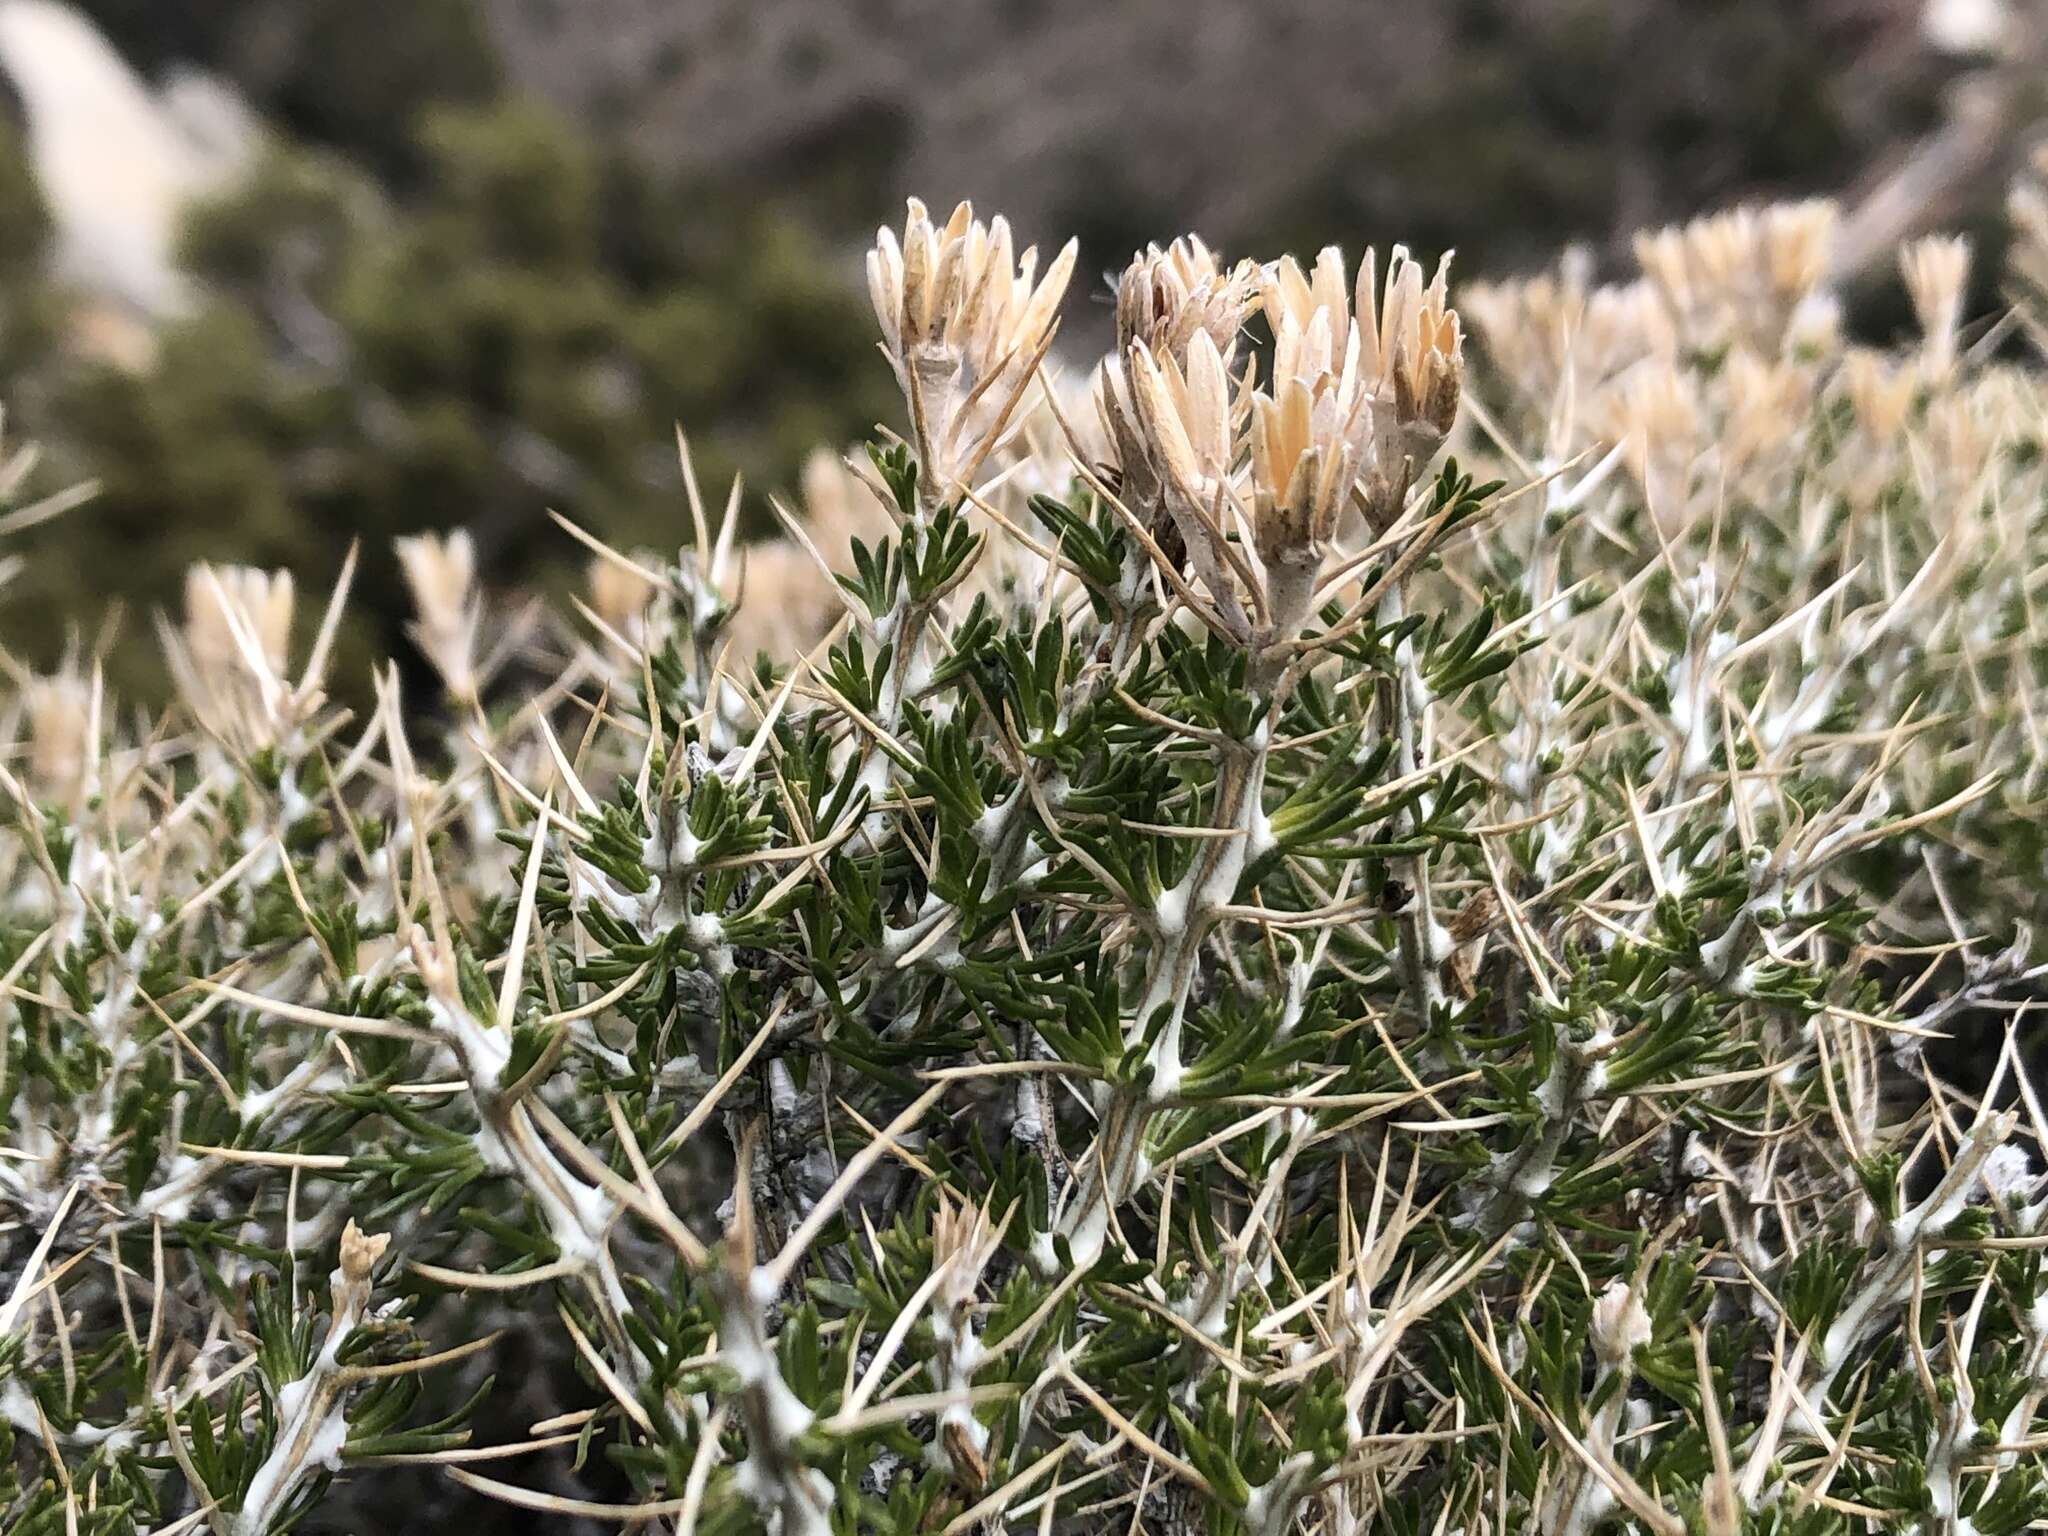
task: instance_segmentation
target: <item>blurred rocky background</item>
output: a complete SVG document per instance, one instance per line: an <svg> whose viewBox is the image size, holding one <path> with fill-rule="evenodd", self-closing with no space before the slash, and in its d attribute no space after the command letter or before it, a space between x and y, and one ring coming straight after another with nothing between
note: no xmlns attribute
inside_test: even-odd
<svg viewBox="0 0 2048 1536"><path fill-rule="evenodd" d="M2000 194L2040 103L2039 0L1084 0L0 0L0 389L9 433L43 440L51 479L90 474L102 487L93 504L38 531L0 618L0 638L23 661L46 664L68 643L101 644L110 603L137 641L197 557L288 565L316 584L362 539L357 641L395 647L402 619L388 538L424 526L468 525L498 582L544 581L572 552L544 515L553 506L620 542L675 543L682 526L672 429L687 427L709 477L742 470L761 492L790 486L807 448L856 436L890 409L858 278L858 251L908 192L1006 210L1028 239L1082 238L1084 271L1119 267L1135 245L1192 228L1233 252L1407 241L1429 253L1456 246L1464 274L1529 266L1571 240L1613 260L1632 229L1751 196L1835 192L1851 208L1844 257L1858 324L1882 332L1900 318L1855 268L1903 225L1973 225L1994 243ZM1066 336L1077 351L1102 337L1104 283L1078 281ZM147 690L153 646L112 642L116 680Z"/></svg>

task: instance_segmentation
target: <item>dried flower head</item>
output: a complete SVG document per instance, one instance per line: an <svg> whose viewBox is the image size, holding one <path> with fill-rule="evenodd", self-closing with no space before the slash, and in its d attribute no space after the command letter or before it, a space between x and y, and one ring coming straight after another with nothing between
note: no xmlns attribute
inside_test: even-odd
<svg viewBox="0 0 2048 1536"><path fill-rule="evenodd" d="M586 588L593 611L613 631L630 639L639 632L643 615L659 590L658 584L648 575L628 564L599 555L592 558L586 566Z"/></svg>
<svg viewBox="0 0 2048 1536"><path fill-rule="evenodd" d="M185 584L185 636L193 658L212 676L259 665L273 677L282 677L286 669L294 602L293 578L287 570L265 572L254 567L199 564L188 569Z"/></svg>
<svg viewBox="0 0 2048 1536"><path fill-rule="evenodd" d="M1334 246L1321 251L1310 275L1289 257L1274 266L1263 301L1275 338L1273 374L1276 401L1292 382L1308 390L1319 435L1326 441L1316 470L1366 479L1366 514L1381 529L1397 516L1411 482L1438 450L1455 421L1462 387L1462 324L1448 302L1449 253L1426 286L1420 269L1398 245L1390 258L1383 290L1378 282L1375 256L1369 250L1352 285L1347 283L1342 255ZM1330 433L1342 438L1349 455L1340 462ZM1291 445L1295 434L1283 432L1273 441ZM1348 477L1337 498L1349 497Z"/></svg>
<svg viewBox="0 0 2048 1536"><path fill-rule="evenodd" d="M981 1276L998 1249L1002 1230L984 1207L971 1207L942 1195L932 1217L932 1253L934 1269L943 1275L936 1293L942 1305L956 1313L974 1300Z"/></svg>
<svg viewBox="0 0 2048 1536"><path fill-rule="evenodd" d="M1753 490L1760 475L1791 467L1810 418L1814 378L1812 372L1787 356L1766 359L1740 347L1726 359L1727 393L1731 403L1721 431L1722 469L1729 479Z"/></svg>
<svg viewBox="0 0 2048 1536"><path fill-rule="evenodd" d="M1896 443L1905 428L1919 384L1913 369L1894 363L1872 348L1855 348L1846 353L1840 371L1841 387L1862 430L1877 443Z"/></svg>
<svg viewBox="0 0 2048 1536"><path fill-rule="evenodd" d="M1123 469L1125 496L1146 507L1157 529L1163 512L1213 599L1236 624L1239 605L1235 581L1229 569L1223 534L1238 495L1231 479L1236 457L1237 407L1221 355L1208 334L1198 331L1189 345L1186 370L1170 356L1156 357L1142 344L1133 344L1121 364L1106 363L1099 388L1109 423L1127 439Z"/></svg>
<svg viewBox="0 0 2048 1536"><path fill-rule="evenodd" d="M2006 257L2011 288L2024 303L2023 313L2038 350L2048 350L2048 335L2044 335L2038 316L2039 307L2048 303L2048 147L2036 151L2026 172L2017 179L2008 196L2007 211L2011 234Z"/></svg>
<svg viewBox="0 0 2048 1536"><path fill-rule="evenodd" d="M1140 344L1126 354L1140 431L1165 485L1187 504L1206 509L1218 500L1233 457L1232 409L1228 376L1217 348L1207 334L1198 334L1190 346L1185 370L1171 355L1157 356Z"/></svg>
<svg viewBox="0 0 2048 1536"><path fill-rule="evenodd" d="M1187 234L1163 249L1155 245L1134 256L1115 284L1117 356L1127 355L1132 345L1141 343L1153 353L1183 361L1195 333L1205 333L1225 360L1232 356L1240 330L1259 305L1260 269L1248 258L1226 268L1197 236Z"/></svg>
<svg viewBox="0 0 2048 1536"><path fill-rule="evenodd" d="M1839 209L1830 200L1818 200L1731 210L1635 237L1635 251L1641 269L1660 294L1687 347L1714 351L1740 341L1757 350L1785 334L1792 316L1817 295L1828 275Z"/></svg>
<svg viewBox="0 0 2048 1536"><path fill-rule="evenodd" d="M266 572L252 567L197 564L186 571L182 652L171 655L181 686L199 719L217 736L245 750L271 744L282 730L291 626L294 612L294 585L289 571Z"/></svg>
<svg viewBox="0 0 2048 1536"><path fill-rule="evenodd" d="M1901 247L1899 255L1900 271L1923 335L1925 365L1934 376L1946 375L1955 365L1958 333L1971 260L1970 242L1962 236L1930 236Z"/></svg>
<svg viewBox="0 0 2048 1536"><path fill-rule="evenodd" d="M1070 239L1039 278L1035 247L1016 255L1009 225L1001 215L984 225L963 201L944 226L934 226L922 201L912 198L901 240L887 227L881 229L866 262L870 294L883 334L883 347L904 390L928 479L936 476L935 496L948 497L998 445L1048 346L1078 249Z"/></svg>
<svg viewBox="0 0 2048 1536"><path fill-rule="evenodd" d="M1799 202L1769 205L1761 212L1762 238L1770 291L1789 311L1812 294L1827 280L1840 213L1838 205L1828 199L1811 199Z"/></svg>
<svg viewBox="0 0 2048 1536"><path fill-rule="evenodd" d="M1359 273L1357 313L1365 365L1376 371L1379 382L1375 395L1382 400L1392 395L1394 423L1405 438L1404 449L1419 464L1426 462L1454 425L1461 393L1463 335L1460 317L1447 301L1450 252L1443 256L1432 279L1424 286L1420 267L1408 258L1405 248L1396 246L1389 262L1384 294L1375 316L1371 288L1374 260L1369 251Z"/></svg>
<svg viewBox="0 0 2048 1536"><path fill-rule="evenodd" d="M1605 435L1622 446L1651 515L1666 529L1680 527L1686 518L1705 419L1693 377L1670 361L1650 361L1631 373L1609 402L1610 416Z"/></svg>
<svg viewBox="0 0 2048 1536"><path fill-rule="evenodd" d="M1592 285L1590 253L1577 249L1567 252L1555 269L1522 279L1468 284L1459 292L1459 310L1470 319L1493 364L1513 390L1513 403L1541 436L1553 460L1561 461L1596 441L1597 424L1611 412L1610 397L1633 368L1650 358L1671 359L1678 353L1677 331L1657 289L1644 278L1624 284Z"/></svg>
<svg viewBox="0 0 2048 1536"><path fill-rule="evenodd" d="M89 686L70 666L52 674L32 676L23 683L22 700L29 737L29 771L32 784L40 796L53 803L73 807L87 788L87 777L93 751L89 736L91 697Z"/></svg>
<svg viewBox="0 0 2048 1536"><path fill-rule="evenodd" d="M482 606L477 592L474 543L466 529L444 535L431 532L397 539L394 547L417 614L409 632L454 698L473 702L477 688L475 647Z"/></svg>

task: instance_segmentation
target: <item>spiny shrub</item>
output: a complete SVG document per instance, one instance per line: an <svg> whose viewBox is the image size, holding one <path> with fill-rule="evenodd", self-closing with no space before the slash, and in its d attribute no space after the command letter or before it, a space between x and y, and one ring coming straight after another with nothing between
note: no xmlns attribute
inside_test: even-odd
<svg viewBox="0 0 2048 1536"><path fill-rule="evenodd" d="M440 698L403 700L392 669L360 722L322 700L348 580L301 626L289 576L201 566L162 641L181 699L159 718L122 709L86 662L14 687L0 956L0 1528L24 1535L438 1528L456 1494L495 1500L483 1529L850 1532L2007 1533L2042 1524L2048 1340L2039 1109L2021 1042L2040 871L2013 850L2039 770L2038 378L1962 344L1958 246L1915 246L1906 267L1927 333L1896 354L1844 351L1825 289L1828 209L1734 215L1645 240L1641 282L1598 288L1576 269L1471 295L1493 369L1477 384L1443 266L1224 262L1193 238L1138 254L1115 284L1116 351L1079 382L1050 361L1072 246L1044 267L964 207L939 226L917 204L870 256L870 288L907 426L813 476L784 542L747 549L708 515L685 455L693 537L672 557L593 548L590 596L574 625L486 602L466 537L420 536L399 549ZM1991 1051L1943 1078L1930 1040L1989 1020Z"/></svg>

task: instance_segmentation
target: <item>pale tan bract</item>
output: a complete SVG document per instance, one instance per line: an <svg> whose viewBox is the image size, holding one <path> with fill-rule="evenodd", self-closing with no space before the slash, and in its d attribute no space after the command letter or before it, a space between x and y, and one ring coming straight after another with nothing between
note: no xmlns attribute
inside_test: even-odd
<svg viewBox="0 0 2048 1536"><path fill-rule="evenodd" d="M1279 381L1276 396L1255 395L1251 448L1251 484L1258 551L1266 562L1307 563L1319 560L1322 548L1336 536L1338 518L1347 505L1361 450L1351 423L1334 409L1318 410L1328 399L1318 399L1297 377Z"/></svg>

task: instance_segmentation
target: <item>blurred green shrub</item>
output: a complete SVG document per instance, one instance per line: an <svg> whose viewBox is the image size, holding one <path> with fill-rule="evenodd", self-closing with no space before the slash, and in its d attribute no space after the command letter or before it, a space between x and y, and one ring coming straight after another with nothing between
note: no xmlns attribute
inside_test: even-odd
<svg viewBox="0 0 2048 1536"><path fill-rule="evenodd" d="M357 642L404 649L389 536L426 526L469 525L492 578L518 584L543 574L547 552L569 552L545 519L553 506L619 541L672 542L678 514L672 428L688 424L712 475L743 467L759 484L790 484L803 453L818 441L856 436L883 412L857 290L784 214L648 171L529 105L430 110L416 130L421 176L411 196L395 201L363 167L331 153L278 144L242 189L192 218L185 255L208 295L199 311L164 331L153 367L139 373L63 358L47 325L9 352L9 392L63 474L95 474L105 488L93 506L43 533L31 575L13 595L0 634L32 660L55 654L71 625L91 625L111 598L148 608L172 603L189 561L228 557L331 575L352 537L365 541ZM130 687L149 682L152 646L127 643L112 664ZM0 178L0 201L27 195ZM0 264L21 256L0 235Z"/></svg>
<svg viewBox="0 0 2048 1536"><path fill-rule="evenodd" d="M232 82L264 117L300 140L342 149L384 176L407 178L422 167L416 128L421 112L433 104L483 106L505 89L504 73L482 8L473 0L267 0L259 7L228 0L75 0L124 57L149 76L179 65L198 65Z"/></svg>

